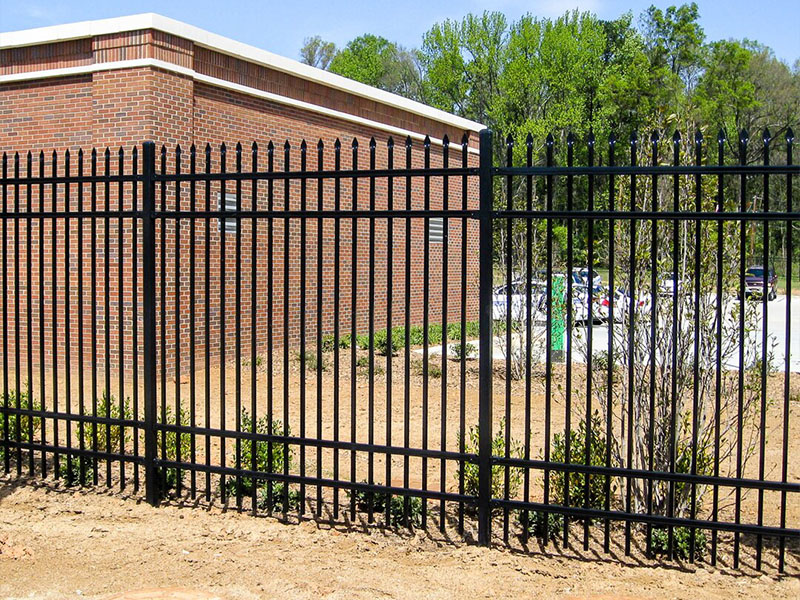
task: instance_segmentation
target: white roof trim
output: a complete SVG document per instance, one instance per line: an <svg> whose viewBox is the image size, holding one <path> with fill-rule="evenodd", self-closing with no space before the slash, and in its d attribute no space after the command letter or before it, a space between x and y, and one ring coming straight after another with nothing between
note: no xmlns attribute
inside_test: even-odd
<svg viewBox="0 0 800 600"><path fill-rule="evenodd" d="M426 105L299 62L201 29L154 13L145 13L131 16L61 25L4 33L0 33L0 49L38 45L143 29L153 29L187 39L201 46L333 88L340 90L465 130L478 132L486 127L481 124Z"/></svg>
<svg viewBox="0 0 800 600"><path fill-rule="evenodd" d="M310 111L337 119L380 130L405 138L407 136L417 140L424 140L425 136L420 133L299 100L195 72L191 69L156 59L146 58L61 68L4 75L0 75L0 84L88 74L104 71L150 67L157 68L192 78L196 81L300 109ZM430 137L431 144L443 145L443 139ZM468 152L478 154L479 150L468 146ZM452 140L453 147L458 148L460 140Z"/></svg>

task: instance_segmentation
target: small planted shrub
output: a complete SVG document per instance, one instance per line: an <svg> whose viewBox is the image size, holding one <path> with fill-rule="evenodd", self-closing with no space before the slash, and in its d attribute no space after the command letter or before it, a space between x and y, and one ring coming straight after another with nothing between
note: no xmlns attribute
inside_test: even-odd
<svg viewBox="0 0 800 600"><path fill-rule="evenodd" d="M302 359L305 358L305 367L307 371L316 371L320 365L323 372L327 371L327 361L324 355L318 356L316 352L308 351L303 356L299 352L295 354L295 361L302 365Z"/></svg>
<svg viewBox="0 0 800 600"><path fill-rule="evenodd" d="M180 461L185 461L190 456L191 448L191 437L189 433L183 434L173 430L167 430L156 433L158 457L163 457L168 461L177 461L180 456ZM179 479L183 479L184 471L170 467L162 471L162 490L166 491L176 487ZM170 407L166 407L165 414L166 418L165 423L185 427L190 425L189 413L182 408L177 418L173 413Z"/></svg>
<svg viewBox="0 0 800 600"><path fill-rule="evenodd" d="M41 417L34 415L8 413L7 417L8 421L8 440L16 440L17 433L17 426L19 429L19 441L24 442L30 442L38 433L41 429ZM19 394L19 410L42 411L42 407L41 402L32 398L28 391L24 391ZM0 406L11 408L17 408L17 392L12 390L8 392L8 396L0 395ZM0 415L0 435L4 435L4 427L5 415Z"/></svg>
<svg viewBox="0 0 800 600"><path fill-rule="evenodd" d="M357 490L352 492L347 492L348 497L355 498L356 508L362 512L367 512L371 509L374 514L385 514L388 501L389 509L390 526L407 526L411 527L420 526L422 521L422 501L419 497L409 496L390 495L386 492Z"/></svg>
<svg viewBox="0 0 800 600"><path fill-rule="evenodd" d="M451 347L450 348L450 357L459 362L476 357L477 352L477 348L473 343L468 343L463 346L463 353L461 344L457 344Z"/></svg>
<svg viewBox="0 0 800 600"><path fill-rule="evenodd" d="M690 528L681 526L673 528L672 552L674 556L684 560L689 559L691 548L691 537L692 533ZM669 554L669 534L667 528L654 528L651 532L651 545L652 551L656 554ZM695 538L694 558L698 559L703 557L706 551L707 542L707 538L703 530L695 530L694 534Z"/></svg>
<svg viewBox="0 0 800 600"><path fill-rule="evenodd" d="M259 487L258 496L258 508L262 510L271 511L282 511L285 505L288 510L296 510L300 504L300 496L298 491L290 488L288 490L288 497L286 491L286 485L282 482L273 482L271 486L271 491L267 484L263 484Z"/></svg>
<svg viewBox="0 0 800 600"><path fill-rule="evenodd" d="M69 456L59 461L58 471L59 476L67 487L71 487L93 482L95 470L93 462L89 459L81 460L79 457Z"/></svg>
<svg viewBox="0 0 800 600"><path fill-rule="evenodd" d="M283 473L285 465L291 468L293 451L291 447L279 442L256 441L244 439L241 443L241 454L240 458L242 469L251 470L255 460L255 470L266 473ZM266 482L258 481L254 484L253 479L246 477L230 477L226 483L226 490L229 495L251 495L255 486L262 490L258 497L267 503L266 488ZM280 420L269 420L267 416L263 416L255 422L255 432L262 435L291 436L289 426L284 427ZM272 483L272 503L279 502L282 507L283 501L284 487L282 483ZM247 432L253 432L253 417L244 409L241 414L241 430ZM289 494L289 500L292 501L292 490ZM235 465L235 455L233 459Z"/></svg>
<svg viewBox="0 0 800 600"><path fill-rule="evenodd" d="M548 513L537 511L522 511L518 513L518 522L521 526L530 535L542 539L556 539L563 528L564 520L564 516L556 513Z"/></svg>
<svg viewBox="0 0 800 600"><path fill-rule="evenodd" d="M374 339L375 348L378 353L385 356L389 354L389 342L387 330L384 329L379 331L375 332ZM395 331L393 329L391 339L391 353L394 354L402 348L404 343L404 339L395 335Z"/></svg>
<svg viewBox="0 0 800 600"><path fill-rule="evenodd" d="M132 440L132 428L117 424L91 423L85 422L79 430L79 435L85 449L94 449L96 440L96 449L101 452L119 453L124 446ZM105 391L97 403L97 417L119 420L133 420L133 415L129 399L125 399L120 410L120 405L113 394L109 395Z"/></svg>
<svg viewBox="0 0 800 600"><path fill-rule="evenodd" d="M493 498L504 498L505 486L505 472L507 467L509 471L508 480L508 492L510 499L517 495L522 479L522 469L517 467L508 467L499 464L492 466L491 487L491 494ZM479 468L477 464L469 462L462 462L464 482L464 493L471 495L478 495L479 489ZM500 423L492 440L492 456L505 456L506 441L505 434L505 418ZM467 433L466 439L464 444L465 452L477 454L479 450L480 435L478 426L472 426ZM523 449L521 444L513 440L509 440L509 457L514 458L521 458L523 454ZM461 478L461 469L454 475L459 482Z"/></svg>
<svg viewBox="0 0 800 600"><path fill-rule="evenodd" d="M589 475L588 502L586 496L586 473L566 473L562 471L550 471L550 500L554 503L574 507L587 507L593 509L603 509L605 500L605 475ZM569 453L569 461L567 461L566 435L562 434L554 434L550 461L580 465L586 465L586 442L588 433L585 420L581 420L578 430L569 431L570 448ZM593 466L605 466L607 444L604 425L599 414L592 415L588 465ZM616 490L616 481L612 477L609 494L612 498Z"/></svg>

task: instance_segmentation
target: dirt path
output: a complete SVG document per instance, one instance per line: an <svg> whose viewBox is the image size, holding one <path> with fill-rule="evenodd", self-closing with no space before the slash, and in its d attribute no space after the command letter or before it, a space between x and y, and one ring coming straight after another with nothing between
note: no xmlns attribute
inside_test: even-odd
<svg viewBox="0 0 800 600"><path fill-rule="evenodd" d="M208 510L170 505L155 509L133 497L113 492L78 492L0 479L0 598L108 598L118 593L149 588L186 588L212 593L224 599L279 598L520 598L712 598L800 598L800 577L775 577L774 569L764 575L742 575L706 566L643 566L625 556L580 558L563 553L549 556L541 552L524 554L496 548L486 549L457 541L444 542L431 534L388 531L373 526L343 525L333 527L312 520L290 525L271 518L256 518L214 508Z"/></svg>

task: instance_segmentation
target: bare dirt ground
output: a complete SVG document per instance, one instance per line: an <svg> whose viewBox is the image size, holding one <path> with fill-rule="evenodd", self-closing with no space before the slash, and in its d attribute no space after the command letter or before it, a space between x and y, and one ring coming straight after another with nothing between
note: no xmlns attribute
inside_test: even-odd
<svg viewBox="0 0 800 600"><path fill-rule="evenodd" d="M56 485L0 479L0 598L110 598L123 592L154 588L184 588L210 593L224 599L278 598L589 598L595 599L694 598L797 598L800 594L800 577L744 574L706 565L646 564L621 555L589 557L555 549L525 553L495 547L488 549L457 541L444 542L432 533L411 533L358 524L331 524L320 521L282 522L274 518L258 519L218 508L200 509L169 504L155 510L136 497L115 492L67 490Z"/></svg>
<svg viewBox="0 0 800 600"><path fill-rule="evenodd" d="M510 542L502 540L502 516L495 520L493 549L475 546L474 517L468 516L463 538L450 527L443 533L438 532L438 502L429 502L428 530L412 532L367 523L363 512L352 523L344 516L333 522L328 508L319 520L258 518L236 512L234 502L219 506L219 484L215 475L211 502L173 497L157 510L146 505L139 494L107 490L102 486L83 490L23 476L0 478L0 598L109 598L132 589L182 587L209 592L223 598L492 598L800 598L800 548L793 541L787 548L787 576L777 577L777 549L774 541L766 540L763 574L753 571L754 539L743 537L741 569L733 569L730 552L732 536L721 533L719 565L672 563L644 557L641 530L634 535L632 556L624 556L622 525L612 524L610 554L602 551L602 525L592 527L589 551L580 548L582 526L574 525L570 548L522 541L512 516ZM461 416L458 365L452 362L446 391L447 407L442 406L442 380L432 378L427 400L423 400L421 376L412 370L408 413L404 410L402 376L394 372L391 410L386 401L387 379L384 372L371 378L358 368L355 413L351 409L349 362L344 356L340 383L339 438L350 440L352 414L356 414L356 441L368 442L370 413L375 414L375 442L384 443L388 413L394 443L400 445L407 426L410 446L419 448L427 428L429 448L441 448L441 422L446 422L445 449L457 450ZM783 418L790 419L789 458L798 456L799 379L792 376L789 415L782 410L783 378L779 374L768 381L769 404L766 419L766 478L780 479ZM306 436L333 439L333 373L329 362L323 377L321 432L317 431L316 375L308 372L305 396ZM508 409L512 439L525 440L525 387L519 382L511 383L507 406L505 381L495 377L495 429ZM226 411L223 419L218 394L219 370L211 369L210 426L235 429L236 381L231 366L226 369ZM539 457L545 430L544 378L538 377L532 386L530 404L531 456ZM300 372L294 359L289 369L289 420L293 433L300 433ZM458 490L455 464L448 463L443 481L438 460L428 460L428 489ZM477 381L471 360L464 385L464 421L467 428L477 422ZM550 417L553 432L562 429L568 400L561 385L563 373L555 372ZM191 377L168 377L164 397L172 407L180 389L182 409L188 410ZM585 375L578 366L573 370L572 423L581 420ZM763 500L764 524L778 525L781 495L768 491ZM283 374L276 360L274 416L283 419ZM742 506L742 522L755 523L758 504L755 492L746 496ZM265 415L266 374L258 368L257 414ZM203 373L196 374L198 423L205 423ZM792 495L787 506L787 527L799 526L800 502ZM241 377L241 405L249 408L251 397L246 364ZM368 452L356 452L357 482L366 479ZM323 477L331 478L335 455L326 450L320 458ZM421 488L419 459L411 459L410 487ZM339 452L341 478L350 479L350 452ZM402 485L402 459L392 460L392 484ZM220 439L213 437L209 452L213 464L221 464ZM316 474L316 449L307 448L307 474ZM788 461L788 481L800 481L800 463ZM531 473L531 497L540 496L541 474ZM376 483L383 482L385 461L375 454ZM757 477L758 460L748 462L746 476ZM227 441L226 464L232 465L233 440ZM205 448L199 436L197 461L205 461ZM375 403L370 410L369 383L375 385ZM452 522L456 508L449 503L446 516ZM309 510L317 489L308 486ZM720 517L731 519L730 504ZM331 493L324 491L325 505L330 506ZM297 449L293 472L300 468ZM204 474L197 473L201 493ZM348 504L343 491L339 503Z"/></svg>

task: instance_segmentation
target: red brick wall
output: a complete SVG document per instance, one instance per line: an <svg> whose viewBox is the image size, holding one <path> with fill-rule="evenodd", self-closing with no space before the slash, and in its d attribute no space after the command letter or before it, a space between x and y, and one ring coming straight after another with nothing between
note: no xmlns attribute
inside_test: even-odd
<svg viewBox="0 0 800 600"><path fill-rule="evenodd" d="M205 143L212 144L211 172L220 170L219 144L228 143L226 170L236 170L235 142L243 141L242 170L251 170L251 142L258 142L258 171L267 170L267 142L275 141L274 169L284 169L284 140L290 142L290 170L300 169L300 143L307 140L307 169L317 169L317 141L325 143L323 169L334 169L333 142L342 141L341 168L352 169L352 139L359 139L358 168L370 167L369 138L376 137L375 168L387 167L386 132L199 83L185 76L153 68L98 71L90 75L0 86L0 128L3 151L47 150L44 169L51 174L49 149L72 150L72 173L77 172L77 148L86 149L84 173L91 173L89 147L99 147L98 174L106 173L103 149L110 145L110 173L118 174L118 149L124 147L123 171L132 172L131 148L148 138L167 147L167 172L175 172L175 145L182 147L181 170L189 170L189 146L198 144L197 171L205 170ZM73 365L78 359L78 299L83 303L84 360L104 368L107 354L111 371L132 367L134 323L141 325L141 257L141 226L126 218L122 227L122 269L119 260L119 219L95 221L93 246L91 220L84 220L81 244L77 219L57 220L55 243L56 287L53 283L52 218L39 236L38 220L31 221L31 260L15 260L15 247L27 258L27 221L6 221L5 259L7 278L8 359L13 363L18 346L23 365L27 359L27 265L30 269L32 360L36 364L43 334L48 365L55 355L63 369L68 347ZM161 321L160 264L164 260L166 310L164 316L167 362L172 366L180 347L180 369L188 369L189 331L194 330L198 358L210 344L212 356L218 356L223 316L221 291L223 273L226 358L233 359L238 285L243 357L251 356L252 220L241 222L240 272L236 270L236 234L225 234L225 263L217 220L211 219L208 265L204 219L195 221L195 324L190 323L190 219L168 220L157 226L159 286L159 329ZM273 335L278 348L286 335L294 346L301 333L301 290L305 287L305 334L310 347L315 341L319 310L323 334L332 332L334 319L334 220L322 222L323 262L317 263L318 219L306 220L306 276L301 279L301 223L293 218L289 230L289 255L284 252L285 221L280 217L273 224L273 263L268 264L267 219L258 220L255 263L257 353L263 353L267 340L267 278L271 266L274 280ZM460 139L463 133L411 114L193 46L190 42L158 32L144 31L95 38L90 45L96 62L154 57L226 79L440 137L447 133L456 143L450 150L450 165L461 165ZM388 247L392 248L392 322L397 325L405 321L405 219L396 220L390 241L386 220L375 221L374 282L370 288L369 219L358 222L357 330L367 331L370 299L374 301L375 329L386 327ZM468 277L461 282L462 223L451 220L449 225L448 320L459 319L462 288L468 294L468 319L477 319L477 222L467 222ZM83 41L5 52L8 70L85 64L87 43ZM340 223L340 331L350 331L353 245L352 219ZM423 322L424 224L415 218L411 235L410 322ZM442 321L442 245L430 247L429 318L433 324ZM102 209L133 208L133 185L96 185L94 208ZM52 210L52 189L31 188L30 207ZM374 180L374 209L387 208L389 183L383 178ZM429 178L429 207L443 207L443 178ZM424 180L416 177L411 186L412 208L424 208ZM353 180L340 181L341 209L353 208ZM462 207L461 179L450 178L449 207ZM317 210L318 181L305 183L305 208ZM393 183L394 208L406 208L405 178ZM300 210L303 202L301 182L289 184L289 207ZM358 208L370 208L370 180L359 180ZM334 180L322 183L323 208L334 208ZM273 208L285 210L283 181L273 183ZM267 182L260 181L255 192L257 209L268 208ZM405 167L405 140L395 138L394 167ZM167 184L163 191L166 209L176 208L175 184ZM251 182L241 185L242 209L253 207ZM423 166L423 144L413 141L412 167ZM205 184L195 185L195 207L206 208ZM190 183L180 189L180 209L190 209ZM83 187L82 210L93 209L91 184ZM79 187L70 185L70 211L79 211ZM477 179L469 180L469 207L477 207ZM431 167L442 165L442 147L431 147ZM220 184L215 181L210 187L210 208L215 211ZM7 188L7 211L16 209L15 189ZM56 191L57 209L65 209L65 187ZM19 210L28 208L27 188L19 191ZM68 268L64 258L67 226L70 250ZM19 303L20 333L16 341L16 299ZM78 291L78 266L82 259L82 297ZM39 302L45 307L43 329L39 324ZM44 256L41 295L39 248ZM317 286L322 285L323 303L317 306ZM205 288L205 267L209 267L210 289ZM204 328L206 305L211 326L208 332ZM284 263L289 260L289 280L284 279ZM227 183L226 193L235 193L235 184ZM63 156L58 156L59 172L63 174ZM162 203L161 188L157 189L157 207ZM70 336L66 335L66 316L70 319ZM57 327L53 331L53 298Z"/></svg>

